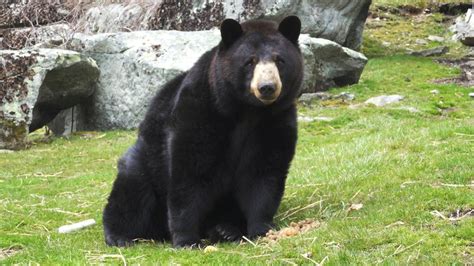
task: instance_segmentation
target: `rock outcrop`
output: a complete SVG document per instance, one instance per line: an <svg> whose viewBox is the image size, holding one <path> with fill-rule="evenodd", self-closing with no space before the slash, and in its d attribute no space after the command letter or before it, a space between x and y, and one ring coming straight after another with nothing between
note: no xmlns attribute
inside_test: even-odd
<svg viewBox="0 0 474 266"><path fill-rule="evenodd" d="M114 4L94 7L89 9L80 19L78 24L85 33L101 33L123 31L152 30L175 30L186 31L207 30L218 26L224 18L232 18L242 21L259 18L266 18L280 20L289 15L298 15L302 21L303 33L307 33L311 36L328 39L354 50L359 50L362 40L362 33L367 16L371 0L308 0L304 1L274 0L226 0L192 1L170 0L159 3L125 4Z"/></svg>
<svg viewBox="0 0 474 266"><path fill-rule="evenodd" d="M167 31L148 31L124 33L114 33L90 35L76 34L73 39L69 48L80 52L93 58L101 70L98 86L92 102L84 108L85 125L79 127L94 130L101 130L121 128L136 128L143 118L151 97L169 80L190 68L204 52L217 45L220 40L220 33L217 29L209 31L191 32ZM300 45L305 61L305 69L304 92L312 92L334 86L341 86L356 83L367 61L364 55L324 39L313 38L303 34L300 38Z"/></svg>
<svg viewBox="0 0 474 266"><path fill-rule="evenodd" d="M474 14L473 9L469 9L466 14L457 18L455 24L451 29L455 34L453 37L453 39L461 41L464 45L470 46L474 46Z"/></svg>
<svg viewBox="0 0 474 266"><path fill-rule="evenodd" d="M0 149L19 149L25 147L28 133L50 122L60 111L81 103L94 93L95 86L99 73L97 66L93 60L76 52L56 49L41 49L37 50L23 50L19 51L7 50L0 50L0 80Z"/></svg>

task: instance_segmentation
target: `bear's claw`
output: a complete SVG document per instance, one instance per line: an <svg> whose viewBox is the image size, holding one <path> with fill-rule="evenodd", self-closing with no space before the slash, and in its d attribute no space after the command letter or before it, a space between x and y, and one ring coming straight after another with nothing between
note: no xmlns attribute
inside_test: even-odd
<svg viewBox="0 0 474 266"><path fill-rule="evenodd" d="M242 233L237 227L230 224L219 224L215 226L212 238L216 242L221 241L236 242L241 240L243 235Z"/></svg>

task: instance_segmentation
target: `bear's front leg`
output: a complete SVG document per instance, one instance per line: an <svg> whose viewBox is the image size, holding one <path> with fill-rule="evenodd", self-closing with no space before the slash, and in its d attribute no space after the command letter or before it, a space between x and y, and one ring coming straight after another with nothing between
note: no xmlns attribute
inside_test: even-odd
<svg viewBox="0 0 474 266"><path fill-rule="evenodd" d="M274 225L273 222L273 218L279 206L284 190L285 176L281 176L277 177L256 177L244 186L242 186L238 196L239 202L247 220L247 235L250 239L265 235Z"/></svg>
<svg viewBox="0 0 474 266"><path fill-rule="evenodd" d="M179 187L171 190L169 194L168 203L168 213L169 225L173 246L178 247L188 247L195 248L201 246L200 233L200 224L203 218L204 214L208 212L209 206L209 201L208 194L197 186L194 186L189 184L185 187Z"/></svg>
<svg viewBox="0 0 474 266"><path fill-rule="evenodd" d="M193 123L189 122L183 125L178 124L176 129L171 132L168 138L168 161L170 172L167 197L168 215L168 223L173 245L176 247L197 247L201 244L200 239L204 221L206 216L214 205L217 192L215 182L213 178L216 158L219 153L220 142L218 137L215 137L208 132L213 132L212 123L209 123L201 117L192 116L195 118ZM194 111L196 108L189 108ZM181 119L181 122L187 120Z"/></svg>
<svg viewBox="0 0 474 266"><path fill-rule="evenodd" d="M256 134L250 135L245 146L243 148L241 159L237 174L237 188L235 195L244 214L247 221L247 233L248 237L252 238L264 235L273 227L273 218L280 204L284 191L286 178L295 150L297 136L296 127L296 118L294 109L289 111L285 116L276 118L273 120L263 121L258 130L253 130Z"/></svg>

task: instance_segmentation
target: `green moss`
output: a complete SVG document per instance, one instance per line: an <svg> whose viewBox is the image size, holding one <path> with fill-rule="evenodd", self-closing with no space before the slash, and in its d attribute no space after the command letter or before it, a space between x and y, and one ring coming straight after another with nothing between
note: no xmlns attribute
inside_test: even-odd
<svg viewBox="0 0 474 266"><path fill-rule="evenodd" d="M0 149L9 149L16 150L23 149L27 147L27 136L28 132L26 122L17 123L7 120L0 120Z"/></svg>
<svg viewBox="0 0 474 266"><path fill-rule="evenodd" d="M385 19L379 20L373 20L369 19L364 34L364 39L361 51L370 58L398 54L407 52L411 50L422 50L444 45L449 47L451 51L444 57L460 57L467 53L468 49L459 42L454 42L450 41L452 34L448 29L450 22L444 22L445 16L436 12L435 14L412 16L400 16L389 14L382 14ZM446 40L442 43L434 42L427 40L429 35L434 35L442 37ZM418 40L423 40L427 44L420 44Z"/></svg>

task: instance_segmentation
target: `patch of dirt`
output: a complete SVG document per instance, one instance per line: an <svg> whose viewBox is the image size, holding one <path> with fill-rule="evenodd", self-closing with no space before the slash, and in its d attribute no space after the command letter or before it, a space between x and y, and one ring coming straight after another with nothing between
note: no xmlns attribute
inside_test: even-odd
<svg viewBox="0 0 474 266"><path fill-rule="evenodd" d="M12 256L18 253L22 250L22 247L20 246L9 246L11 247L1 248L0 249L0 261Z"/></svg>
<svg viewBox="0 0 474 266"><path fill-rule="evenodd" d="M397 7L389 6L376 6L372 8L369 12L369 18L371 18L390 19L390 15L395 15L408 16L419 15L425 12L425 11L429 11L429 9L425 10L421 8L409 5L402 5Z"/></svg>
<svg viewBox="0 0 474 266"><path fill-rule="evenodd" d="M461 67L461 76L454 78L448 78L436 80L432 82L439 84L451 84L453 83L462 86L467 87L474 86L474 58L470 57L459 59L440 59L436 62L446 65L450 67Z"/></svg>
<svg viewBox="0 0 474 266"><path fill-rule="evenodd" d="M274 230L270 230L263 239L265 241L271 242L275 242L280 240L284 238L296 236L296 235L307 232L313 229L320 227L321 223L319 221L312 219L307 219L297 222L291 222L289 227L286 227L276 231Z"/></svg>
<svg viewBox="0 0 474 266"><path fill-rule="evenodd" d="M449 214L448 218L452 219L456 219L457 220L462 219L468 217L474 217L474 209L470 208L469 209L463 210L464 209L459 209L455 211L450 214Z"/></svg>
<svg viewBox="0 0 474 266"><path fill-rule="evenodd" d="M455 222L471 217L474 217L474 209L470 208L466 208L468 209L457 209L456 211L452 212L446 216L442 213L436 210L429 212L434 216L448 221Z"/></svg>

